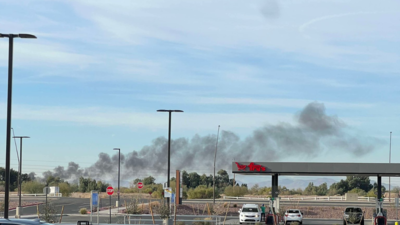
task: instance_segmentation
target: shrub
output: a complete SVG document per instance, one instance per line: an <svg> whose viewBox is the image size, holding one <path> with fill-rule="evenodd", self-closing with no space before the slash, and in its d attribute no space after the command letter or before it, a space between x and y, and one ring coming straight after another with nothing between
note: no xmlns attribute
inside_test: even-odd
<svg viewBox="0 0 400 225"><path fill-rule="evenodd" d="M360 196L366 196L367 194L365 191L359 188L355 188L351 190L347 193L357 193L359 197Z"/></svg>
<svg viewBox="0 0 400 225"><path fill-rule="evenodd" d="M43 189L45 186L45 185L40 183L36 181L30 181L28 182L23 182L22 185L21 190L26 193L32 194L39 193L43 193Z"/></svg>
<svg viewBox="0 0 400 225"><path fill-rule="evenodd" d="M160 214L160 218L163 219L171 218L170 217L170 211L168 207L163 200L161 203L156 209L157 214Z"/></svg>
<svg viewBox="0 0 400 225"><path fill-rule="evenodd" d="M213 197L213 187L207 187L203 185L201 185L193 189L189 189L187 193L188 199L208 199ZM219 194L217 192L216 194L216 198L219 198Z"/></svg>
<svg viewBox="0 0 400 225"><path fill-rule="evenodd" d="M85 208L81 208L79 211L80 214L87 214L87 209Z"/></svg>
<svg viewBox="0 0 400 225"><path fill-rule="evenodd" d="M139 199L137 197L135 198L132 197L130 202L127 204L126 209L126 213L129 214L140 214L141 212L141 208L139 208Z"/></svg>
<svg viewBox="0 0 400 225"><path fill-rule="evenodd" d="M68 183L64 182L63 183L59 183L58 186L59 186L59 190L62 194L63 197L65 197L69 196L72 191L70 185Z"/></svg>
<svg viewBox="0 0 400 225"><path fill-rule="evenodd" d="M247 187L243 186L242 187L236 186L237 187L227 186L224 191L224 194L227 196L243 196L248 193L248 191Z"/></svg>
<svg viewBox="0 0 400 225"><path fill-rule="evenodd" d="M49 203L49 204L43 206L41 210L40 211L39 219L47 222L48 223L55 223L57 220L57 212L56 208L53 204Z"/></svg>
<svg viewBox="0 0 400 225"><path fill-rule="evenodd" d="M179 225L185 225L185 222L181 221L177 221L176 224Z"/></svg>

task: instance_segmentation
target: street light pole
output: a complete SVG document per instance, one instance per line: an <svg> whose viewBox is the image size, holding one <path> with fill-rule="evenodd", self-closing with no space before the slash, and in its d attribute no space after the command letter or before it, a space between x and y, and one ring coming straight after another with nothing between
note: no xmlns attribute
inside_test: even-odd
<svg viewBox="0 0 400 225"><path fill-rule="evenodd" d="M12 100L12 78L13 56L13 39L18 37L23 38L36 38L36 36L28 34L4 34L0 33L0 38L9 38L9 54L8 77L8 91L7 104L7 108L6 143L6 157L5 180L5 188L4 211L4 219L8 219L9 204L10 174L10 153L11 131L11 122Z"/></svg>
<svg viewBox="0 0 400 225"><path fill-rule="evenodd" d="M390 132L390 142L389 157L389 163L391 163L391 140L392 132ZM391 187L390 189L391 179L389 175L389 203L391 200Z"/></svg>
<svg viewBox="0 0 400 225"><path fill-rule="evenodd" d="M215 176L216 160L216 156L218 147L218 143L219 133L220 125L218 125L217 139L215 152L214 161L214 169L213 184L213 204L215 204Z"/></svg>
<svg viewBox="0 0 400 225"><path fill-rule="evenodd" d="M119 152L118 155L119 153L118 160L118 200L117 207L118 205L118 210L119 212L120 197L120 148L115 148L112 150L117 150Z"/></svg>
<svg viewBox="0 0 400 225"><path fill-rule="evenodd" d="M171 134L171 116L172 112L184 112L181 110L171 110L159 109L161 110L157 110L157 112L168 112L169 114L169 125L168 142L168 163L167 182L167 186L170 187L170 152ZM170 201L169 198L167 199L168 211L170 206L169 205Z"/></svg>
<svg viewBox="0 0 400 225"><path fill-rule="evenodd" d="M19 176L18 180L19 182L18 186L19 185L18 189L19 201L18 209L16 213L16 217L19 218L20 218L21 214L21 209L22 211L21 204L21 199L22 191L21 193L22 181L22 142L23 138L31 138L28 136L15 136L12 138L19 138L20 140L20 153L19 170Z"/></svg>

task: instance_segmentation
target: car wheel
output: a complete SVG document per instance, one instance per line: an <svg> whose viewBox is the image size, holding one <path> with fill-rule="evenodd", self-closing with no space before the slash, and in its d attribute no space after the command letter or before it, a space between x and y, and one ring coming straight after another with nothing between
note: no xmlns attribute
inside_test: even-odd
<svg viewBox="0 0 400 225"><path fill-rule="evenodd" d="M302 221L300 221L300 224L302 224Z"/></svg>
<svg viewBox="0 0 400 225"><path fill-rule="evenodd" d="M345 220L343 220L343 225L347 225Z"/></svg>
<svg viewBox="0 0 400 225"><path fill-rule="evenodd" d="M364 225L364 219L363 219L360 224L360 225Z"/></svg>

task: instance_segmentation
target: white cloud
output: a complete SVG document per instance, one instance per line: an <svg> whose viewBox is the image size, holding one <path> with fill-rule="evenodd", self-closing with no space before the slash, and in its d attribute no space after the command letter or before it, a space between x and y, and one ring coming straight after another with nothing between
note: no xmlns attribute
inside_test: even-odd
<svg viewBox="0 0 400 225"><path fill-rule="evenodd" d="M395 1L388 1L383 4L368 4L364 1L300 1L279 1L277 6L273 4L265 6L263 1L255 1L251 3L240 1L175 1L160 1L142 2L120 1L111 3L107 1L87 1L74 3L75 9L84 17L92 21L102 30L113 38L118 38L125 43L146 43L153 39L179 43L194 48L210 49L219 47L244 48L252 46L278 50L296 54L298 59L326 66L376 72L383 70L387 72L400 71L399 67L391 65L392 61L398 59L399 55L383 49L370 49L379 42L390 40L397 42L400 33L394 30L389 24L400 19L398 15L393 10L399 3ZM263 12L267 6L279 11L273 19L264 17ZM359 40L365 36L362 42L350 46L345 43ZM379 34L368 39L369 34ZM304 35L313 37L305 40ZM340 41L344 43L336 43L334 41Z"/></svg>
<svg viewBox="0 0 400 225"><path fill-rule="evenodd" d="M127 108L91 107L84 107L80 108L76 107L36 106L28 105L13 105L13 119L18 120L41 121L72 122L78 125L103 126L125 126L134 129L144 129L152 130L165 129L167 121L165 115L156 112L155 110L151 112L138 112L133 109ZM251 128L258 127L268 122L291 122L293 115L285 114L286 113L198 113L188 111L179 115L179 120L174 121L174 129L187 130L208 130L216 124L224 124L224 129ZM0 111L5 111L5 104L0 104ZM1 119L6 119L6 114L2 114Z"/></svg>

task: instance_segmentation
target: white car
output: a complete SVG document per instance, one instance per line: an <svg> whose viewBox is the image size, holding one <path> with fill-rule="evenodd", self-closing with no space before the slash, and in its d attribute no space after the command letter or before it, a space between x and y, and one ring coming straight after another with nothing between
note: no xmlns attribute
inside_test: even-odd
<svg viewBox="0 0 400 225"><path fill-rule="evenodd" d="M289 209L287 210L286 211L284 217L285 224L287 224L291 222L300 222L298 223L302 224L303 217L303 213L300 210L296 209Z"/></svg>
<svg viewBox="0 0 400 225"><path fill-rule="evenodd" d="M244 204L240 210L238 211L240 215L239 216L239 220L240 224L247 222L255 222L253 223L260 222L261 220L261 211L257 204Z"/></svg>

